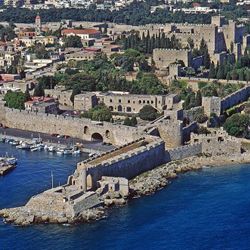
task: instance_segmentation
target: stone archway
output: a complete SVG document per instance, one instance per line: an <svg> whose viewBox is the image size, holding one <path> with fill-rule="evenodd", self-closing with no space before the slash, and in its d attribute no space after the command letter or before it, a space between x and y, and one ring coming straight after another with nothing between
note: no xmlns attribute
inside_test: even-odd
<svg viewBox="0 0 250 250"><path fill-rule="evenodd" d="M91 137L91 140L94 141L103 141L103 136L99 133L93 133Z"/></svg>

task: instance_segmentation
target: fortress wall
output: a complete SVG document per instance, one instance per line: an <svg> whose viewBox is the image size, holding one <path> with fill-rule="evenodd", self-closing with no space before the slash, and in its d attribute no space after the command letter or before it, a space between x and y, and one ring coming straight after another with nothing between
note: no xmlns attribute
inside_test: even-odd
<svg viewBox="0 0 250 250"><path fill-rule="evenodd" d="M250 86L245 86L247 87L242 88L239 90L227 96L223 99L222 98L221 105L221 110L223 111L245 101L247 101L250 96Z"/></svg>
<svg viewBox="0 0 250 250"><path fill-rule="evenodd" d="M131 179L142 173L152 169L160 165L164 164L166 159L165 154L165 146L163 140L157 140L157 141L130 151L102 162L101 164L95 165L86 164L87 171L87 175L91 175L92 181L92 187L95 187L98 180L103 176L124 177L128 179Z"/></svg>
<svg viewBox="0 0 250 250"><path fill-rule="evenodd" d="M171 63L175 63L175 62L180 60L184 62L185 66L190 66L191 62L191 51L184 49L176 50L178 49L154 49L153 52L153 59L156 65L156 67L160 69L168 67Z"/></svg>
<svg viewBox="0 0 250 250"><path fill-rule="evenodd" d="M167 161L170 161L183 159L188 157L197 155L202 153L202 144L200 143L195 143L197 144L189 145L188 145L180 147L166 151L166 156Z"/></svg>
<svg viewBox="0 0 250 250"><path fill-rule="evenodd" d="M12 128L15 128L37 132L46 133L52 134L53 133L70 136L76 138L87 140L91 141L93 133L98 133L102 136L104 141L110 143L117 145L121 145L128 142L132 141L140 136L138 131L134 128L126 126L120 125L114 125L111 123L103 122L102 124L98 125L88 119L82 118L65 117L60 115L45 114L33 112L23 111L12 109L4 108L5 117L4 122L5 125ZM1 109L3 113L3 109ZM0 114L1 117L1 111Z"/></svg>
<svg viewBox="0 0 250 250"><path fill-rule="evenodd" d="M158 131L160 136L165 142L166 148L173 148L182 145L183 137L183 125L181 121L177 120L178 121L174 120L169 119L171 120L163 120L161 123L157 124Z"/></svg>
<svg viewBox="0 0 250 250"><path fill-rule="evenodd" d="M190 136L191 132L193 132L197 130L198 128L197 122L193 122L187 126L183 128L183 143L186 142L188 142L190 140Z"/></svg>

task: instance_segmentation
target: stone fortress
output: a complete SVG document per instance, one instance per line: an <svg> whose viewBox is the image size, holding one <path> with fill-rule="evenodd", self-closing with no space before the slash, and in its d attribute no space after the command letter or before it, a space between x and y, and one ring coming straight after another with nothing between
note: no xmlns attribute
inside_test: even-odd
<svg viewBox="0 0 250 250"><path fill-rule="evenodd" d="M222 63L227 58L239 59L240 56L244 54L245 49L250 45L250 35L245 33L245 29L244 25L239 25L234 21L230 19L227 23L223 16L213 16L211 20L211 24L180 24L176 23L156 24L150 24L143 26L136 26L114 25L108 29L109 34L113 34L114 37L118 37L125 30L133 30L139 32L141 36L149 34L150 36L157 35L160 33L164 33L166 38L167 37L171 39L175 35L183 49L179 50L175 49L154 49L153 54L153 59L158 70L168 70L168 74L173 76L178 74L178 69L174 68L170 69L170 66L178 61L183 61L186 67L192 67L196 69L201 65L203 59L199 57L192 58L189 42L191 39L195 48L199 48L202 38L206 42L211 60L216 66L217 62Z"/></svg>
<svg viewBox="0 0 250 250"><path fill-rule="evenodd" d="M195 122L184 127L183 120L183 109L164 109L164 114L160 117L144 126L130 127L104 122L94 122L88 119L84 119L65 117L58 115L44 114L33 112L14 110L4 107L3 102L0 107L0 115L1 123L10 127L39 132L50 133L66 134L70 136L87 140L99 139L114 144L116 148L78 163L74 174L68 177L67 184L51 189L33 197L29 201L26 206L14 209L18 215L28 218L33 222L34 220L42 222L47 221L56 221L60 223L71 222L90 209L93 209L98 206L103 202L101 197L107 193L115 193L122 197L126 197L129 193L128 185L128 181L141 174L171 161L178 160L197 155L217 156L218 155L231 155L240 154L241 150L241 144L237 139L230 136L223 130L215 130L208 134L199 135L192 133L196 130L197 126Z"/></svg>
<svg viewBox="0 0 250 250"><path fill-rule="evenodd" d="M188 125L184 124L184 112L181 107L181 103L176 95L131 95L125 92L109 92L105 93L87 92L75 96L74 108L80 110L87 110L102 102L114 112L137 114L143 106L150 105L163 114L159 118L142 126L132 127L105 122L98 122L83 118L76 118L59 115L46 114L30 111L22 111L10 109L0 102L0 122L7 127L15 128L37 132L61 134L90 141L99 139L104 142L113 144L116 148L110 151L97 155L77 164L77 168L73 174L69 176L66 184L44 192L31 198L26 206L18 208L18 215L27 216L32 223L36 219L41 222L54 221L62 223L74 221L81 214L100 205L103 201L101 197L106 194L117 193L123 198L129 195L128 181L139 175L169 162L193 156L204 155L208 157L221 156L227 157L241 153L241 142L221 129L213 129L207 134L195 134L197 123L193 122ZM244 36L244 28L231 21L225 25L223 17L213 17L210 25L173 24L140 26L132 28L142 33L157 34L162 31L170 38L174 35L181 43L183 47L187 46L190 37L194 42L194 47L199 47L202 37L206 42L213 62L221 61L228 55L227 50L232 49L236 58L241 55L250 42L249 36ZM202 110L209 116L214 113L220 116L226 110L231 107L247 100L250 95L250 86L245 87L222 99L217 97L206 97L202 99ZM186 49L179 50L155 49L153 55L157 68L162 69L176 70L171 65L180 59L187 66L191 66L193 62L190 51ZM53 89L45 93L58 99L59 103L63 105L72 106L70 99L72 92ZM119 35L119 30L129 30L122 25L108 28L108 34Z"/></svg>

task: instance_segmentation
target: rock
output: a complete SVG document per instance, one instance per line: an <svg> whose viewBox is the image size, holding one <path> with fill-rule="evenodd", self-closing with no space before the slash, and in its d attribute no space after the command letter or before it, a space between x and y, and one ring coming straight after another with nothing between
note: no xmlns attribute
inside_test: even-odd
<svg viewBox="0 0 250 250"><path fill-rule="evenodd" d="M57 221L59 224L68 223L68 219L65 217L60 217L62 218L58 218Z"/></svg>

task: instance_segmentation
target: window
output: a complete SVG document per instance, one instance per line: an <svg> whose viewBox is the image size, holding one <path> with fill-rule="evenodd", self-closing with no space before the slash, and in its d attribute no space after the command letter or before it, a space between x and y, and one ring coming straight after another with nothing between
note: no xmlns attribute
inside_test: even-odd
<svg viewBox="0 0 250 250"><path fill-rule="evenodd" d="M119 99L119 103L121 103L121 99Z"/></svg>
<svg viewBox="0 0 250 250"><path fill-rule="evenodd" d="M148 100L147 103L148 104L151 102Z"/></svg>
<svg viewBox="0 0 250 250"><path fill-rule="evenodd" d="M127 109L127 112L131 112L132 108L131 110L131 107L127 107L126 111Z"/></svg>
<svg viewBox="0 0 250 250"><path fill-rule="evenodd" d="M130 100L128 100L128 103L130 103Z"/></svg>
<svg viewBox="0 0 250 250"><path fill-rule="evenodd" d="M151 103L152 104L155 102L152 100Z"/></svg>
<svg viewBox="0 0 250 250"><path fill-rule="evenodd" d="M112 103L112 99L110 99L110 103Z"/></svg>
<svg viewBox="0 0 250 250"><path fill-rule="evenodd" d="M139 104L141 104L141 100L139 100Z"/></svg>

